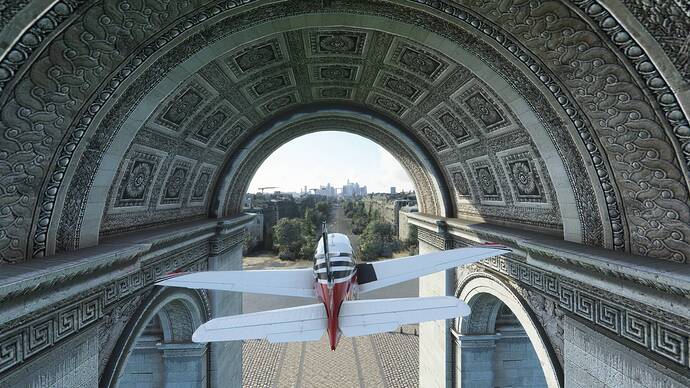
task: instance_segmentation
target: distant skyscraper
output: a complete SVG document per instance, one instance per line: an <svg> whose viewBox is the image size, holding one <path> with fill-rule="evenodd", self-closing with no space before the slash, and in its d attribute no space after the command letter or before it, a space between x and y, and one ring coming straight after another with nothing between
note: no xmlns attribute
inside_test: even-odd
<svg viewBox="0 0 690 388"><path fill-rule="evenodd" d="M394 186L393 185L390 189L390 194L396 194L396 187Z"/></svg>
<svg viewBox="0 0 690 388"><path fill-rule="evenodd" d="M366 186L361 186L355 182L351 182L348 180L346 185L342 186L341 194L343 197L347 197L362 196L366 195Z"/></svg>

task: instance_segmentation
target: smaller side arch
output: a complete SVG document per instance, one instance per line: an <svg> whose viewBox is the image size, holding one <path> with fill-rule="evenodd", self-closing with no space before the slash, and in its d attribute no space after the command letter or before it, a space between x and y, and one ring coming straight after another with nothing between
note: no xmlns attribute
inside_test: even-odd
<svg viewBox="0 0 690 388"><path fill-rule="evenodd" d="M155 287L143 303L141 303L123 330L110 356L103 372L99 379L99 387L115 387L119 377L127 363L128 356L140 334L144 332L149 321L157 315L168 321L161 325L168 328L164 330L164 336L173 342L188 334L190 339L192 330L210 319L210 309L205 297L199 291L187 289ZM172 311L180 311L187 315L183 321L176 321L170 315Z"/></svg>
<svg viewBox="0 0 690 388"><path fill-rule="evenodd" d="M484 272L477 272L465 277L456 289L455 296L464 301L474 309L483 299L500 301L512 311L527 335L535 351L543 372L548 388L560 388L564 386L562 369L555 352L538 320L525 300L507 284L496 277ZM475 329L487 329L485 328L473 328L468 320L459 318L456 327L463 331L471 332ZM489 303L486 307L486 314L497 314L501 303ZM495 320L485 319L484 322L491 322Z"/></svg>

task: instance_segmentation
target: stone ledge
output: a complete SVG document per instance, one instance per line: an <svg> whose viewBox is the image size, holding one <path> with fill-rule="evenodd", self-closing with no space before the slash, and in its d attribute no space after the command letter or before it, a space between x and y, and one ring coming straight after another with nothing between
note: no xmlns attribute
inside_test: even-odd
<svg viewBox="0 0 690 388"><path fill-rule="evenodd" d="M233 219L223 220L209 219L124 234L103 240L100 245L15 264L3 264L0 273L0 302L13 302L6 303L3 312L12 314L0 314L0 323L19 313L8 305L15 305L22 310L34 309L14 297L29 294L43 294L50 288L50 300L54 301L71 297L88 288L106 283L115 276L140 269L145 264L188 245L203 240L207 240L219 233L223 234L243 227L253 216L244 215ZM89 274L93 275L80 283L80 287L72 287L67 283L76 279L82 279ZM40 300L48 301L45 294ZM40 307L41 303L35 303L34 307Z"/></svg>
<svg viewBox="0 0 690 388"><path fill-rule="evenodd" d="M652 288L686 297L690 295L690 265L648 258L601 248L585 246L535 232L515 229L483 223L469 222L458 219L443 218L419 213L410 213L410 223L437 233L446 233L478 242L490 241L503 244L513 249L513 254L524 258L532 264L543 267L542 263L558 264L564 262L579 267L578 271L587 270L633 282ZM573 276L571 270L563 276Z"/></svg>

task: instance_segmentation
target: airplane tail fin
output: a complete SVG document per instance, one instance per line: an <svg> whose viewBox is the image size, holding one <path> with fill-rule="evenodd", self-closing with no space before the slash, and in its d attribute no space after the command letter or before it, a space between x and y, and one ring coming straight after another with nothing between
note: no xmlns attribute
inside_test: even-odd
<svg viewBox="0 0 690 388"><path fill-rule="evenodd" d="M405 324L411 324L435 320L442 320L470 315L470 307L457 298L449 296L441 296L439 297L404 298L344 301L339 314L339 327L343 335L348 337L359 336L392 331Z"/></svg>
<svg viewBox="0 0 690 388"><path fill-rule="evenodd" d="M192 340L197 343L255 339L266 339L270 342L274 343L300 341L315 341L321 338L326 329L327 323L326 313L322 303L303 306L217 318L209 321L202 325L193 333Z"/></svg>

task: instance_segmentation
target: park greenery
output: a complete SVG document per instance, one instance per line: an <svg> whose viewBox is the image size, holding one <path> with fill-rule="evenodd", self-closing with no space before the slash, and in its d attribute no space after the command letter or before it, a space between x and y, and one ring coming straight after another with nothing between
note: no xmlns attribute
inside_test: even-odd
<svg viewBox="0 0 690 388"><path fill-rule="evenodd" d="M322 222L327 219L330 209L330 204L325 201L319 201L310 206L305 206L303 218L281 218L273 228L273 246L278 252L279 258L288 260L311 259L315 250L321 229Z"/></svg>
<svg viewBox="0 0 690 388"><path fill-rule="evenodd" d="M393 225L384 219L378 210L367 206L364 201L358 200L346 201L343 205L345 216L351 219L352 223L352 233L356 235L360 235L359 244L358 257L364 261L370 261L385 257L391 257L393 253L405 250L416 252L417 237L416 234L416 228L410 228L410 233L401 241L396 236L396 232Z"/></svg>
<svg viewBox="0 0 690 388"><path fill-rule="evenodd" d="M360 200L350 200L342 203L345 216L351 219L352 233L359 236L359 247L356 254L359 259L365 261L370 261L385 257L391 257L393 253L405 250L412 254L416 253L417 235L415 227L410 227L408 236L402 236L402 241L397 237L393 225L384 219L377 209L373 209ZM273 245L277 252L280 259L289 260L310 260L313 256L321 232L322 224L327 219L332 204L326 201L315 201L303 207L301 218L281 218L273 228Z"/></svg>

